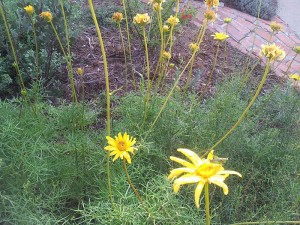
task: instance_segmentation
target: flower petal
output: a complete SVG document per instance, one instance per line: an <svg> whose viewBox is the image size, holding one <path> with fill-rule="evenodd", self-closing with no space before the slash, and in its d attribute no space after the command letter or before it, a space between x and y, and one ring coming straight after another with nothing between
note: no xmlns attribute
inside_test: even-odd
<svg viewBox="0 0 300 225"><path fill-rule="evenodd" d="M176 162L188 168L196 169L197 167L191 163L186 161L186 160L172 156L170 158L171 160Z"/></svg>
<svg viewBox="0 0 300 225"><path fill-rule="evenodd" d="M200 196L202 192L203 188L205 184L205 180L201 180L197 185L195 191L195 203L197 208L199 208L199 204Z"/></svg>
<svg viewBox="0 0 300 225"><path fill-rule="evenodd" d="M172 178L180 176L182 173L192 173L196 170L189 168L184 167L182 168L177 168L170 171L170 176L169 174L168 179L172 179Z"/></svg>
<svg viewBox="0 0 300 225"><path fill-rule="evenodd" d="M113 146L117 146L117 144L116 140L108 136L106 136L106 138L108 142L108 144Z"/></svg>
<svg viewBox="0 0 300 225"><path fill-rule="evenodd" d="M202 178L196 175L195 175L188 174L184 175L174 181L174 191L176 194L179 190L181 185L192 183L196 183L200 181Z"/></svg>
<svg viewBox="0 0 300 225"><path fill-rule="evenodd" d="M230 174L235 175L239 175L237 176L241 177L243 176L239 173L235 171L225 170L223 170L218 172L215 174L220 175L226 175L224 174L232 175Z"/></svg>
<svg viewBox="0 0 300 225"><path fill-rule="evenodd" d="M129 154L130 153L125 152L124 157L127 161L130 165L131 163L131 158Z"/></svg>
<svg viewBox="0 0 300 225"><path fill-rule="evenodd" d="M213 176L209 178L208 177L209 182L210 182L222 188L223 188L223 192L226 196L228 193L228 186L223 182L227 176L220 177L220 174L219 176L215 175L216 176Z"/></svg>
<svg viewBox="0 0 300 225"><path fill-rule="evenodd" d="M196 166L200 166L202 163L202 159L194 152L188 149L180 148L178 149L177 150L177 151L182 153L183 154Z"/></svg>

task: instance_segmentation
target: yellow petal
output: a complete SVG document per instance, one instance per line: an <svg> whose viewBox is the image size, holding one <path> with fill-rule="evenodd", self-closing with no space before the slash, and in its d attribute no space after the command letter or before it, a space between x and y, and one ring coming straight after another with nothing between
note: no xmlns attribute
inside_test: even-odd
<svg viewBox="0 0 300 225"><path fill-rule="evenodd" d="M131 163L131 158L129 154L130 153L125 152L124 157L127 161L130 165Z"/></svg>
<svg viewBox="0 0 300 225"><path fill-rule="evenodd" d="M196 166L200 166L202 163L202 161L198 155L194 152L188 149L187 149L180 148L176 150L180 152L183 154Z"/></svg>
<svg viewBox="0 0 300 225"><path fill-rule="evenodd" d="M117 153L113 159L113 162L120 157L120 153L118 151Z"/></svg>
<svg viewBox="0 0 300 225"><path fill-rule="evenodd" d="M195 203L197 208L199 208L199 204L200 196L202 192L204 185L205 185L205 181L203 180L201 180L197 185L195 191Z"/></svg>
<svg viewBox="0 0 300 225"><path fill-rule="evenodd" d="M179 190L180 186L186 184L195 183L199 182L202 178L196 175L192 175L189 174L185 175L184 175L174 181L174 190L176 185L177 189L176 187L177 191ZM177 193L175 190L174 191Z"/></svg>
<svg viewBox="0 0 300 225"><path fill-rule="evenodd" d="M114 146L107 146L103 149L111 151L112 150L118 150L118 148Z"/></svg>
<svg viewBox="0 0 300 225"><path fill-rule="evenodd" d="M179 158L172 156L170 158L171 160L176 162L188 168L194 169L198 168L196 166L189 162L187 162L187 161L180 158Z"/></svg>
<svg viewBox="0 0 300 225"><path fill-rule="evenodd" d="M241 177L243 176L239 173L235 171L225 170L223 170L218 172L215 174L220 175L226 175L224 174L233 175L239 175L237 176Z"/></svg>
<svg viewBox="0 0 300 225"><path fill-rule="evenodd" d="M212 160L214 157L214 153L213 155L214 151L215 150L211 150L208 155L207 158L208 160Z"/></svg>
<svg viewBox="0 0 300 225"><path fill-rule="evenodd" d="M216 175L216 176L211 177L208 179L209 181L210 182L222 188L223 188L223 192L226 196L228 193L228 189L227 185L223 182L226 177L222 177L222 178Z"/></svg>
<svg viewBox="0 0 300 225"><path fill-rule="evenodd" d="M182 173L192 173L196 170L189 168L184 167L182 168L177 168L170 171L170 176L169 174L168 179L172 179L172 178L180 176Z"/></svg>
<svg viewBox="0 0 300 225"><path fill-rule="evenodd" d="M106 136L107 141L108 139L108 144L111 145L116 146L117 144L116 140L108 136Z"/></svg>

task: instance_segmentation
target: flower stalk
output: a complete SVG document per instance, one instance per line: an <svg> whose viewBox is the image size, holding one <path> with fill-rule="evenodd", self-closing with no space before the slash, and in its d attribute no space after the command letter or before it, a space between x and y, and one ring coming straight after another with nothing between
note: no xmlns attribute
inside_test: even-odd
<svg viewBox="0 0 300 225"><path fill-rule="evenodd" d="M210 208L209 210L210 206L209 193L209 185L207 182L204 187L205 191L205 204L206 220L206 225L210 225Z"/></svg>

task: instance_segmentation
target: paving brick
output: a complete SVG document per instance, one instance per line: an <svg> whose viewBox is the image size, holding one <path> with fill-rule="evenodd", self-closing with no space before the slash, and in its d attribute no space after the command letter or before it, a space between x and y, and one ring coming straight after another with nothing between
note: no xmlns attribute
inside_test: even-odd
<svg viewBox="0 0 300 225"><path fill-rule="evenodd" d="M245 38L241 40L240 43L240 44L250 51L252 48L253 43L248 39L250 38Z"/></svg>
<svg viewBox="0 0 300 225"><path fill-rule="evenodd" d="M297 44L295 45L300 45L300 39L294 34L290 34L289 37Z"/></svg>
<svg viewBox="0 0 300 225"><path fill-rule="evenodd" d="M288 67L288 66L282 63L283 64L279 64L279 67L278 65L277 70L279 70L283 72L284 73L287 71Z"/></svg>
<svg viewBox="0 0 300 225"><path fill-rule="evenodd" d="M300 63L300 55L298 54L295 59L296 62ZM300 71L299 70L299 72L300 72Z"/></svg>
<svg viewBox="0 0 300 225"><path fill-rule="evenodd" d="M295 46L296 44L295 42L284 33L283 33L276 34L276 37L282 41L285 45L291 48Z"/></svg>
<svg viewBox="0 0 300 225"><path fill-rule="evenodd" d="M299 73L300 71L300 63L299 63L295 61L294 61L291 66L291 72L293 72L293 73L298 71Z"/></svg>
<svg viewBox="0 0 300 225"><path fill-rule="evenodd" d="M238 42L245 37L245 34L241 33L238 29L233 26L229 26L228 28L228 32L230 36L231 37L237 41Z"/></svg>
<svg viewBox="0 0 300 225"><path fill-rule="evenodd" d="M256 31L257 35L264 39L265 41L269 41L271 36L270 32L267 31L263 29L257 29ZM273 37L271 41L274 40L274 37Z"/></svg>
<svg viewBox="0 0 300 225"><path fill-rule="evenodd" d="M238 18L234 21L238 22L238 25L239 23L241 29L251 30L255 29L255 25L251 22L248 21L244 18Z"/></svg>

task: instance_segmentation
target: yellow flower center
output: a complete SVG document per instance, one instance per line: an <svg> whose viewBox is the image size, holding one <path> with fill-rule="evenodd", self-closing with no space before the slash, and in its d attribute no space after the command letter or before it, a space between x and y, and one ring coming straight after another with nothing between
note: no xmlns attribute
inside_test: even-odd
<svg viewBox="0 0 300 225"><path fill-rule="evenodd" d="M220 164L212 163L204 163L206 164L203 164L194 172L198 173L196 174L204 178L208 178L215 175L218 171L222 170L223 168Z"/></svg>
<svg viewBox="0 0 300 225"><path fill-rule="evenodd" d="M125 151L126 149L126 143L122 141L118 142L118 149L121 151Z"/></svg>

